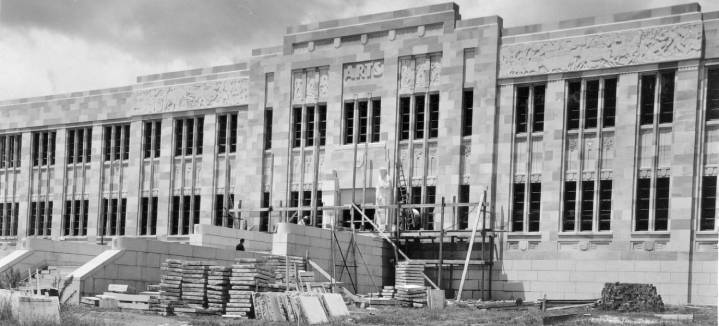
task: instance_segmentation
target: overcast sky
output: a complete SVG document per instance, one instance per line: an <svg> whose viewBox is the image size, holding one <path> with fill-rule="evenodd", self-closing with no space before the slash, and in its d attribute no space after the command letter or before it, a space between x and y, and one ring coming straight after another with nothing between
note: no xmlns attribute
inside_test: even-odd
<svg viewBox="0 0 719 326"><path fill-rule="evenodd" d="M280 45L286 26L414 7L443 1L417 0L117 0L0 0L0 99L17 98L128 85L134 83L136 76L162 72L233 63L249 56L252 48ZM462 18L496 15L503 17L505 27L515 26L665 6L688 2L677 0L457 0ZM700 0L703 11L719 10L719 0Z"/></svg>

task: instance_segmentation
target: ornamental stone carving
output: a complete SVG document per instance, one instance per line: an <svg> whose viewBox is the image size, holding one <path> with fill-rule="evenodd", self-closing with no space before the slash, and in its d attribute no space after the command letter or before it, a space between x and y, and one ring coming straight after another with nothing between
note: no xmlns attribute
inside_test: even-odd
<svg viewBox="0 0 719 326"><path fill-rule="evenodd" d="M507 78L532 75L606 68L612 67L691 59L700 57L702 44L702 22L686 23L604 33L533 42L510 44L500 47L500 78Z"/></svg>
<svg viewBox="0 0 719 326"><path fill-rule="evenodd" d="M186 110L210 107L220 107L247 104L248 88L248 79L231 79L227 80L223 80L203 82L199 83L147 89L138 91L134 97L134 103L133 110L136 114L169 112L173 111Z"/></svg>
<svg viewBox="0 0 719 326"><path fill-rule="evenodd" d="M380 79L382 78L384 70L383 60L374 61L346 64L343 73L343 82L345 87L350 86L357 82L363 82Z"/></svg>

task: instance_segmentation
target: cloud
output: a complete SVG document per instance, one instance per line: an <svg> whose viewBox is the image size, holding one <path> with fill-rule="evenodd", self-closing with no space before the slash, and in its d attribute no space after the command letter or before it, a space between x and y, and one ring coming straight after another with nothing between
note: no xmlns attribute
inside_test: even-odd
<svg viewBox="0 0 719 326"><path fill-rule="evenodd" d="M137 75L233 63L238 58L248 57L252 48L280 45L287 26L421 6L439 2L430 0L301 0L202 0L0 0L0 99L119 86L133 83ZM497 15L504 17L504 26L515 26L672 5L685 0L512 0L457 0L463 18ZM719 10L719 0L700 0L704 11Z"/></svg>

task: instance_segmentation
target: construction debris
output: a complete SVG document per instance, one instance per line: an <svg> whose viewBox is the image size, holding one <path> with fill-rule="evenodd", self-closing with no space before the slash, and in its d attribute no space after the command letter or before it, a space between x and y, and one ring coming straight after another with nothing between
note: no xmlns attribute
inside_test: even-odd
<svg viewBox="0 0 719 326"><path fill-rule="evenodd" d="M657 292L656 287L650 284L620 283L606 283L602 291L601 309L606 310L613 310L621 312L660 312L664 310L664 305L661 297Z"/></svg>
<svg viewBox="0 0 719 326"><path fill-rule="evenodd" d="M404 261L397 264L395 276L395 299L400 302L403 306L421 308L425 306L427 302L427 295L426 288L424 285L424 263L420 262Z"/></svg>

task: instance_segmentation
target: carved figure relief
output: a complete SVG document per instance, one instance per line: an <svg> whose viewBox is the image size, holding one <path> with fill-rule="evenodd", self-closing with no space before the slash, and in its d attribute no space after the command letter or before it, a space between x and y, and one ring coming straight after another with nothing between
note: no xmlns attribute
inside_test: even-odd
<svg viewBox="0 0 719 326"><path fill-rule="evenodd" d="M293 72L293 98L292 102L299 104L304 103L305 87L305 75L304 71Z"/></svg>
<svg viewBox="0 0 719 326"><path fill-rule="evenodd" d="M414 90L415 77L414 60L410 59L401 59L400 62L400 93L412 93Z"/></svg>
<svg viewBox="0 0 719 326"><path fill-rule="evenodd" d="M311 70L306 72L307 79L306 90L305 103L316 103L318 99L319 72L315 70Z"/></svg>
<svg viewBox="0 0 719 326"><path fill-rule="evenodd" d="M135 93L133 110L143 113L159 113L208 107L221 106L243 105L247 103L248 85L248 79L232 79L228 80L213 81L141 90Z"/></svg>
<svg viewBox="0 0 719 326"><path fill-rule="evenodd" d="M430 62L429 57L421 56L416 58L416 68L415 85L415 89L425 89L429 87Z"/></svg>
<svg viewBox="0 0 719 326"><path fill-rule="evenodd" d="M430 76L430 87L435 88L439 86L440 82L441 59L441 56L436 55L431 57Z"/></svg>
<svg viewBox="0 0 719 326"><path fill-rule="evenodd" d="M556 39L544 41L511 44L500 47L500 78L595 69L669 61L683 60L701 57L702 25L700 21L680 24L654 27Z"/></svg>
<svg viewBox="0 0 719 326"><path fill-rule="evenodd" d="M328 73L329 70L326 68L320 69L319 76L318 97L320 102L328 100L327 99L329 78Z"/></svg>

